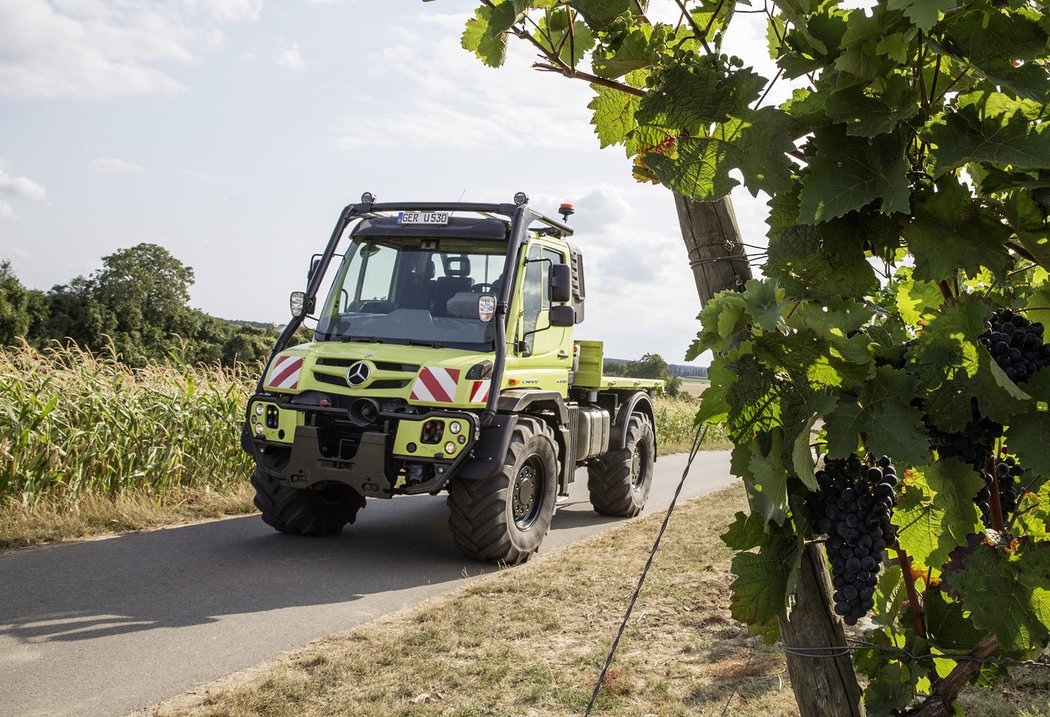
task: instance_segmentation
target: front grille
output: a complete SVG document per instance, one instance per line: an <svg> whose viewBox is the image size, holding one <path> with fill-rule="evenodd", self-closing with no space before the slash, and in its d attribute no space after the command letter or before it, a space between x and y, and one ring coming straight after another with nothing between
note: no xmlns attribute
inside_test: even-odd
<svg viewBox="0 0 1050 717"><path fill-rule="evenodd" d="M411 373L417 373L420 367L417 365L406 364L394 362L374 361L373 363L377 370L385 371ZM316 360L317 365L340 367L349 367L362 359L324 358L323 357Z"/></svg>
<svg viewBox="0 0 1050 717"><path fill-rule="evenodd" d="M379 390L400 389L405 387L410 383L411 379L384 379L374 381L364 387L364 390ZM345 377L326 374L318 372L314 372L314 379L320 382L345 388L348 387Z"/></svg>

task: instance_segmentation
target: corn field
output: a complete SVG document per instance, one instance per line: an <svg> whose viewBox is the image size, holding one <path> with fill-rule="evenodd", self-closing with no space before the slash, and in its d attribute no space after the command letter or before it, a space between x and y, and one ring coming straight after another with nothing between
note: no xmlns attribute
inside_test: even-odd
<svg viewBox="0 0 1050 717"><path fill-rule="evenodd" d="M251 378L246 371L209 366L158 364L131 370L111 355L96 355L73 346L53 346L41 351L24 346L0 348L0 502L15 500L29 505L40 498L74 499L85 492L109 496L131 491L160 496L172 488L218 488L246 479L251 461L239 449L240 424Z"/></svg>
<svg viewBox="0 0 1050 717"><path fill-rule="evenodd" d="M111 354L97 355L76 347L54 345L42 351L25 346L0 348L0 503L14 501L29 505L42 498L72 501L84 494L111 496L130 492L160 497L173 488L222 490L247 479L251 460L239 450L239 436L246 398L253 390L256 369L162 363L139 369L127 368ZM693 439L696 401L658 398L655 407L660 447L685 451Z"/></svg>

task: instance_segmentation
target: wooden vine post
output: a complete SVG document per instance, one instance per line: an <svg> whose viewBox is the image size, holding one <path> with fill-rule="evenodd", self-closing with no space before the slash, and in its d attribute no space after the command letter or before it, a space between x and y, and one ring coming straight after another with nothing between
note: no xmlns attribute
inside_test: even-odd
<svg viewBox="0 0 1050 717"><path fill-rule="evenodd" d="M864 714L860 690L849 654L841 621L830 609L833 589L822 549L818 544L810 544L804 549L793 608L788 616L779 620L782 643L787 647L800 649L810 656L788 651L787 662L791 684L801 717L854 717ZM682 235L701 306L705 306L716 293L726 290L739 290L752 275L730 198L707 202L699 202L675 193L675 199Z"/></svg>

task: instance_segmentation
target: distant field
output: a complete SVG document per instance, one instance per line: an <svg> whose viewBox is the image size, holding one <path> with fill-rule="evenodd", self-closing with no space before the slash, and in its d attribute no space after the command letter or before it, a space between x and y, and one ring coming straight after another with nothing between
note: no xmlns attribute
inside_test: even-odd
<svg viewBox="0 0 1050 717"><path fill-rule="evenodd" d="M699 397L701 394L710 384L709 380L700 378L688 377L682 379L680 390L685 393L694 398Z"/></svg>

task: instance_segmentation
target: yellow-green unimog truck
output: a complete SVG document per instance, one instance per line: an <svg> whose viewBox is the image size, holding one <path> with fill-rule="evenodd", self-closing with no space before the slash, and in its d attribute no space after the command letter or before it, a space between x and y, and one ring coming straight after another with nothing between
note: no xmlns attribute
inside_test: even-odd
<svg viewBox="0 0 1050 717"><path fill-rule="evenodd" d="M532 210L521 192L508 204L430 203L379 204L368 193L342 212L324 252L312 259L306 291L292 293L292 321L284 328L249 405L241 443L257 464L252 479L263 520L279 531L300 535L332 535L353 521L367 499L448 491L449 525L457 546L472 558L514 565L535 554L548 530L559 496L565 496L579 466L586 466L591 504L599 513L632 517L642 511L650 490L656 456L652 395L660 381L602 376L602 343L575 340L574 328L583 319L585 292L582 253L568 241L570 205L563 205L561 222ZM293 337L307 316L317 321L312 342L292 346ZM315 298L328 275L331 286L322 304Z"/></svg>

